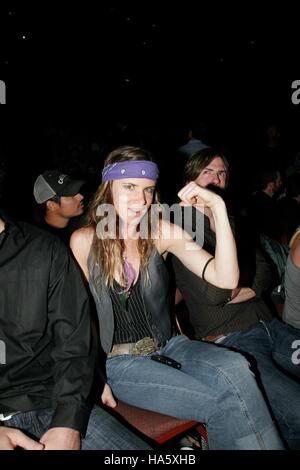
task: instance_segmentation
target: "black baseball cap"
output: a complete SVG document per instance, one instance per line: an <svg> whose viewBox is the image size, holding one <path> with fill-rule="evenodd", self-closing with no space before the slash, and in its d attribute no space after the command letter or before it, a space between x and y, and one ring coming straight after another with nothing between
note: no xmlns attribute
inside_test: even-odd
<svg viewBox="0 0 300 470"><path fill-rule="evenodd" d="M34 184L33 194L35 199L38 204L42 204L55 196L63 196L70 197L74 196L78 194L85 181L81 180L73 180L70 176L65 174L58 170L48 170L38 176Z"/></svg>

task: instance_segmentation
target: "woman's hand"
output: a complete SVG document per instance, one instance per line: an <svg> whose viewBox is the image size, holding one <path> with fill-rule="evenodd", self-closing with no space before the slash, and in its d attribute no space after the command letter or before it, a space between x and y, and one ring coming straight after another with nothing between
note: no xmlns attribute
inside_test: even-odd
<svg viewBox="0 0 300 470"><path fill-rule="evenodd" d="M178 196L184 204L180 205L190 205L197 206L202 205L207 207L211 209L215 208L216 206L223 202L222 198L218 195L211 191L198 185L198 184L194 182L190 182L183 188L179 191Z"/></svg>
<svg viewBox="0 0 300 470"><path fill-rule="evenodd" d="M117 402L116 401L111 390L110 386L106 383L104 387L103 394L102 392L101 399L103 404L109 407L114 408L117 406Z"/></svg>
<svg viewBox="0 0 300 470"><path fill-rule="evenodd" d="M40 443L44 445L44 450L80 450L80 435L79 431L70 428L60 427L50 428L40 439Z"/></svg>

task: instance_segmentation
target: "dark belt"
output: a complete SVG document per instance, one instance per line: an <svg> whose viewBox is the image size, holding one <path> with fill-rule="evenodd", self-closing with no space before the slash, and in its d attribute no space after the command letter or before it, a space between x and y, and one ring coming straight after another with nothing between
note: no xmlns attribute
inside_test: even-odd
<svg viewBox="0 0 300 470"><path fill-rule="evenodd" d="M162 348L166 343L160 343L153 338L146 337L134 343L115 344L112 349L107 355L107 357L111 357L119 355L124 355L129 354L141 356L151 354L156 351Z"/></svg>

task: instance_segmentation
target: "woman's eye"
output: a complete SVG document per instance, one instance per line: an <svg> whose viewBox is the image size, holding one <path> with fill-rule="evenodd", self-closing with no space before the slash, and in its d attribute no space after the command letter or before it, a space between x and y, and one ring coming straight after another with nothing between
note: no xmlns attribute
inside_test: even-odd
<svg viewBox="0 0 300 470"><path fill-rule="evenodd" d="M154 188L147 188L146 191L147 192L150 194L153 194L154 192Z"/></svg>
<svg viewBox="0 0 300 470"><path fill-rule="evenodd" d="M127 185L123 185L124 188L128 190L132 190L134 187L134 186L129 184Z"/></svg>

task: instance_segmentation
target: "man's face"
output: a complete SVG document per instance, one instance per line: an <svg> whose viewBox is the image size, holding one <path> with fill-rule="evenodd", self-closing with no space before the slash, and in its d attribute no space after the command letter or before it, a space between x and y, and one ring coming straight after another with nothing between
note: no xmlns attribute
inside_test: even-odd
<svg viewBox="0 0 300 470"><path fill-rule="evenodd" d="M66 196L61 196L60 200L60 204L58 204L58 210L61 216L66 217L64 218L69 218L81 215L83 213L84 209L83 201L84 197L82 194L78 193L76 195L68 197Z"/></svg>
<svg viewBox="0 0 300 470"><path fill-rule="evenodd" d="M227 180L227 171L224 163L222 158L217 156L208 164L208 166L203 169L198 176L195 181L199 186L206 187L212 185L216 186L222 189L225 189Z"/></svg>

